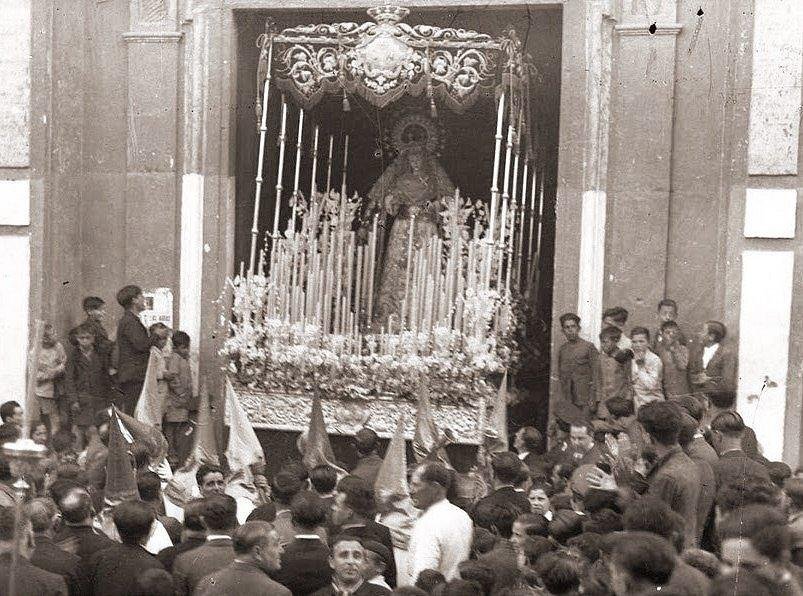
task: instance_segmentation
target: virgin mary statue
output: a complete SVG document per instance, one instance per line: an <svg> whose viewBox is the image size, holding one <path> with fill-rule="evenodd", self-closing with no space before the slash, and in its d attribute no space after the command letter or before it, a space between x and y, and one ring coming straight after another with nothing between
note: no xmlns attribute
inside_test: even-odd
<svg viewBox="0 0 803 596"><path fill-rule="evenodd" d="M368 195L372 212L379 212L379 224L384 230L383 250L377 262L379 271L376 301L376 319L384 325L390 315L400 314L404 298L407 263L407 250L411 225L411 217L415 216L413 231L413 244L415 249L424 246L431 237L439 234L440 199L452 197L455 189L449 177L435 157L438 141L435 123L424 117L419 116L400 120L394 131L394 142L398 155L373 186Z"/></svg>

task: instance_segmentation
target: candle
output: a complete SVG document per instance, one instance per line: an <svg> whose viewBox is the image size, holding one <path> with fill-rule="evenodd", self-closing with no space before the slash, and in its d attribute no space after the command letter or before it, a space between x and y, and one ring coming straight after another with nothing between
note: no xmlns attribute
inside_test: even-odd
<svg viewBox="0 0 803 596"><path fill-rule="evenodd" d="M302 150L302 140L304 117L304 109L299 109L298 127L296 151L296 157L294 177L293 205L291 219L291 229L295 231L297 208L297 204L300 199L300 173Z"/></svg>
<svg viewBox="0 0 803 596"><path fill-rule="evenodd" d="M314 135L313 154L311 175L310 190L310 196L313 200L317 191L317 168L319 144L319 126L317 123L314 129Z"/></svg>
<svg viewBox="0 0 803 596"><path fill-rule="evenodd" d="M332 173L333 153L333 147L334 139L333 135L330 135L329 140L328 160L327 165L326 193L328 195L331 189L331 177Z"/></svg>
<svg viewBox="0 0 803 596"><path fill-rule="evenodd" d="M344 149L343 160L342 175L341 194L344 198L347 194L347 173L348 163L349 141L349 136L350 135L346 134L344 140Z"/></svg>
<svg viewBox="0 0 803 596"><path fill-rule="evenodd" d="M275 239L278 236L279 230L279 222L281 203L281 196L283 188L282 179L284 165L286 138L287 112L288 109L286 99L283 94L282 98L281 119L281 125L279 137L279 158L277 174L277 180L275 188L275 206L273 228L273 235Z"/></svg>
<svg viewBox="0 0 803 596"><path fill-rule="evenodd" d="M373 306L375 274L376 249L378 226L378 219L379 215L375 213L373 220L372 231L370 238L370 252L368 278L368 291L367 295L368 305L368 322L370 323L373 318ZM409 257L408 259L408 270L409 268Z"/></svg>
<svg viewBox="0 0 803 596"><path fill-rule="evenodd" d="M497 117L497 124L495 138L495 150L494 157L493 174L491 190L491 202L488 231L486 235L488 241L492 243L495 226L495 222L499 190L498 185L500 161L501 155L502 129L504 117L505 93L503 92L500 97L498 106Z"/></svg>

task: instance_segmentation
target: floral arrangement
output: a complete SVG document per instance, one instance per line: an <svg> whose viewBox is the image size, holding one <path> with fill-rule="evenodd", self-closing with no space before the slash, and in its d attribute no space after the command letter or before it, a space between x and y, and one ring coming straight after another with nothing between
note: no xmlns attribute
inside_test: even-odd
<svg viewBox="0 0 803 596"><path fill-rule="evenodd" d="M369 399L380 393L412 398L425 383L436 401L474 404L497 393L496 386L487 380L513 366L518 355L515 332L518 321L511 306L512 294L481 282L483 267L492 268L481 257L486 245L476 224L473 235L465 232L471 203L455 200L442 214L449 238L461 237L461 250L452 250L448 240L440 263L432 268L463 279L455 303L443 316L434 316L412 328L390 317L386 326L375 325L365 313L373 288L369 268L354 264L366 263L376 237L369 233L367 246L359 246L350 230L360 198L346 200L333 193L313 197L309 205L299 205L300 231L291 230L272 242L270 252L261 255L259 270L251 274L242 273L228 282L234 298L228 316L221 312L221 323L227 326L228 336L221 350L229 375L250 390L281 393L306 393L317 389L336 396ZM338 272L332 263L348 263L351 268ZM355 293L333 290L341 285L356 288ZM270 264L267 274L263 271L265 261ZM333 291L314 292L331 287Z"/></svg>

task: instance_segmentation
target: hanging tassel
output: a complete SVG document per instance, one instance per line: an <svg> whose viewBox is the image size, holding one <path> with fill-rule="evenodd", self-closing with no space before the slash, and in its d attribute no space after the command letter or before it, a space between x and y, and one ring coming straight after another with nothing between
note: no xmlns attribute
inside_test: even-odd
<svg viewBox="0 0 803 596"><path fill-rule="evenodd" d="M345 88L343 90L343 95L342 106L343 112L350 112L351 108L350 104Z"/></svg>
<svg viewBox="0 0 803 596"><path fill-rule="evenodd" d="M430 100L430 110L431 118L436 120L438 116L437 111L436 105L434 99L431 95Z"/></svg>

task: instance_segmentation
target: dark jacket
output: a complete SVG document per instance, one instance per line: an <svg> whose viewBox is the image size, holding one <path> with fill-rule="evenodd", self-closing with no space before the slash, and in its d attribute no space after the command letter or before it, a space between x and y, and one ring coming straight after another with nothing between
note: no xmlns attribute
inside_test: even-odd
<svg viewBox="0 0 803 596"><path fill-rule="evenodd" d="M106 536L98 533L91 526L63 526L56 534L53 540L56 545L63 543L75 543L76 547L75 554L83 560L88 559L96 552L103 549L107 549L117 544Z"/></svg>
<svg viewBox="0 0 803 596"><path fill-rule="evenodd" d="M195 592L199 596L227 596L231 595L248 596L254 595L275 596L290 596L290 591L285 587L270 578L267 574L254 564L238 561L234 561L225 567L204 577L198 585Z"/></svg>
<svg viewBox="0 0 803 596"><path fill-rule="evenodd" d="M648 487L646 495L658 498L668 504L672 510L681 515L686 522L685 536L687 545L695 544L697 537L696 523L698 512L698 504L700 493L700 483L698 467L679 446L675 446L666 454L657 460L647 476Z"/></svg>
<svg viewBox="0 0 803 596"><path fill-rule="evenodd" d="M204 545L193 549L178 556L173 564L174 589L177 596L190 595L203 577L221 569L233 561L234 555L231 538L208 540Z"/></svg>
<svg viewBox="0 0 803 596"><path fill-rule="evenodd" d="M110 548L96 552L91 558L86 568L86 585L88 589L85 593L97 596L104 596L108 595L123 596L136 593L136 586L137 578L145 571L152 569L164 569L157 559L138 545L116 544Z"/></svg>
<svg viewBox="0 0 803 596"><path fill-rule="evenodd" d="M54 543L52 538L44 534L36 533L35 538L35 547L29 561L35 566L46 571L59 575L65 580L70 594L78 594L79 567L81 558L62 549Z"/></svg>
<svg viewBox="0 0 803 596"><path fill-rule="evenodd" d="M736 370L737 366L736 355L731 348L720 344L706 367L703 366L703 354L704 347L700 344L695 344L689 355L688 371L693 391L702 391L733 390L736 386ZM695 383L695 375L704 372L711 379L704 383Z"/></svg>
<svg viewBox="0 0 803 596"><path fill-rule="evenodd" d="M280 570L272 574L277 581L289 589L294 596L304 596L322 588L331 582L332 572L328 560L330 549L322 540L309 538L296 538L286 546L281 558L281 566Z"/></svg>
<svg viewBox="0 0 803 596"><path fill-rule="evenodd" d="M144 381L150 350L150 340L147 330L138 317L130 311L126 310L118 323L116 340L118 349L117 378L119 384L124 384L128 382L140 382Z"/></svg>
<svg viewBox="0 0 803 596"><path fill-rule="evenodd" d="M65 581L61 576L39 568L23 557L19 557L15 583L16 594L20 595L53 596L67 596L68 592ZM11 563L11 553L0 554L0 593L6 594L9 580L9 574Z"/></svg>
<svg viewBox="0 0 803 596"><path fill-rule="evenodd" d="M65 373L65 380L64 385L67 398L70 405L77 403L80 411L74 416L73 422L80 426L88 426L94 423L95 414L106 407L111 397L111 382L108 372L108 368L100 354L93 350L89 355L84 355L79 348L74 348L68 356Z"/></svg>
<svg viewBox="0 0 803 596"><path fill-rule="evenodd" d="M575 342L567 342L560 346L558 356L558 370L561 392L561 397L564 401L577 407L596 409L596 381L598 352L595 346L586 340L579 339Z"/></svg>
<svg viewBox="0 0 803 596"><path fill-rule="evenodd" d="M178 556L185 552L204 545L207 541L203 538L195 538L191 537L186 540L175 544L171 547L164 549L157 554L157 558L162 564L168 572L172 573L174 563Z"/></svg>
<svg viewBox="0 0 803 596"><path fill-rule="evenodd" d="M110 340L107 332L101 322L88 318L81 324L85 324L92 328L95 338L95 349L100 355L107 367L111 364L111 355L113 348L113 344ZM68 336L69 343L77 349L78 345L76 338L77 326L69 331Z"/></svg>
<svg viewBox="0 0 803 596"><path fill-rule="evenodd" d="M475 504L474 509L475 510L482 505L492 504L500 506L510 506L515 508L519 514L525 513L529 513L531 510L530 504L525 493L516 491L512 486L507 486L494 490Z"/></svg>
<svg viewBox="0 0 803 596"><path fill-rule="evenodd" d="M352 470L351 474L365 480L368 485L373 488L380 468L384 459L375 454L371 454L360 459L356 467Z"/></svg>
<svg viewBox="0 0 803 596"><path fill-rule="evenodd" d="M712 466L716 480L717 490L722 487L730 484L742 482L746 476L758 477L769 482L770 480L769 474L765 466L748 457L743 450L732 450L722 454L717 462Z"/></svg>

